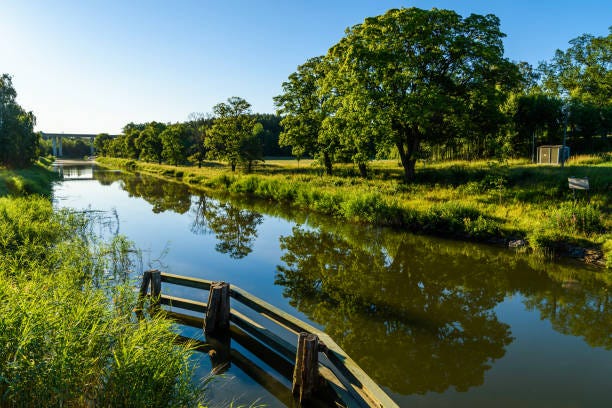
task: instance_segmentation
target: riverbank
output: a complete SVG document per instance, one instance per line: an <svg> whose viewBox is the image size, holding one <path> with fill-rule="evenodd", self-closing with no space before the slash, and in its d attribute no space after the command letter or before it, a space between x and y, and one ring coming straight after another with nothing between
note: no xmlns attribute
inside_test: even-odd
<svg viewBox="0 0 612 408"><path fill-rule="evenodd" d="M8 169L0 167L0 197L9 195L14 196L23 196L31 194L37 194L49 197L51 196L51 182L58 178L57 174L49 171L47 167L51 162L44 160L36 162L32 167L21 169Z"/></svg>
<svg viewBox="0 0 612 408"><path fill-rule="evenodd" d="M56 176L41 163L31 168L19 170L0 169L0 383L0 407L42 406L97 406L170 407L197 406L204 396L200 384L192 382L195 368L189 346L179 345L171 321L159 316L147 316L141 322L131 313L137 300L130 277L138 263L137 252L125 238L119 236L106 243L93 233L95 221L85 214L62 210L55 211L50 200L52 183Z"/></svg>
<svg viewBox="0 0 612 408"><path fill-rule="evenodd" d="M400 181L401 173L395 162L383 161L372 163L372 179L360 179L355 177L350 166L339 168L335 177L324 176L315 168L302 165L298 168L295 161L276 161L260 166L255 174L232 173L221 163L207 163L201 168L186 166L169 166L115 158L97 158L100 165L142 172L187 184L193 188L254 197L324 214L352 222L394 227L421 233L514 246L548 255L572 256L597 265L604 265L606 252L609 267L612 250L610 211L611 206L612 166L609 155L598 157L579 157L569 162L565 168L532 165L524 162L512 162L507 165L483 162L455 162L418 167L416 181L408 186ZM590 203L583 194L575 200L566 183L569 176L589 177L591 185Z"/></svg>

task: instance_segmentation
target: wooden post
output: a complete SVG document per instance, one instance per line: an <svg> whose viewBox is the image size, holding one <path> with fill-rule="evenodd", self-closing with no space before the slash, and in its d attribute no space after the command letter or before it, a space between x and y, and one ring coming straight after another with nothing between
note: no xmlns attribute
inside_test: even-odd
<svg viewBox="0 0 612 408"><path fill-rule="evenodd" d="M293 377L292 393L299 398L300 403L309 398L317 387L319 379L318 370L318 362L319 340L317 335L309 333L303 332L299 334L297 351Z"/></svg>
<svg viewBox="0 0 612 408"><path fill-rule="evenodd" d="M149 270L150 275L151 287L151 305L156 307L159 306L160 299L161 293L161 271L157 270Z"/></svg>
<svg viewBox="0 0 612 408"><path fill-rule="evenodd" d="M142 310L145 297L146 297L151 280L151 274L148 270L143 272L143 275L141 285L139 289L139 293L136 307L134 310L140 318L139 312L142 315Z"/></svg>
<svg viewBox="0 0 612 408"><path fill-rule="evenodd" d="M225 282L213 282L210 287L206 314L204 324L204 330L206 334L214 333L218 333L229 330L230 318L230 284Z"/></svg>
<svg viewBox="0 0 612 408"><path fill-rule="evenodd" d="M148 270L143 272L143 276L139 292L139 296L140 298L144 298L147 294L150 282L151 282L151 271Z"/></svg>

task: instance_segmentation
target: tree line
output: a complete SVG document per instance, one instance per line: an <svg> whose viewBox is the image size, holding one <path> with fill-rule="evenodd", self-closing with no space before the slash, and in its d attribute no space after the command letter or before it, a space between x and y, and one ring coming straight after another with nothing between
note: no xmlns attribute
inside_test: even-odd
<svg viewBox="0 0 612 408"><path fill-rule="evenodd" d="M254 163L263 160L264 155L271 156L290 155L289 150L280 147L278 141L280 133L280 117L270 114L255 114L251 112L251 106L244 98L232 97L214 106L212 114L192 113L186 122L170 124L155 122L139 124L129 123L123 128L123 132L117 139L103 133L95 137L94 144L97 154L105 156L129 158L153 162L177 165L190 162L201 167L205 160L210 159L226 161L234 172L238 165L244 166L245 170L250 172Z"/></svg>
<svg viewBox="0 0 612 408"><path fill-rule="evenodd" d="M334 163L354 163L365 178L370 160L395 157L402 165L405 181L414 178L415 163L420 159L466 159L530 157L538 144L559 144L565 132L574 152L592 152L610 149L609 135L612 131L612 26L607 36L597 37L585 34L571 41L567 51L558 50L553 58L537 67L505 58L499 19L492 14L463 17L451 10L404 8L390 10L347 29L345 36L324 55L307 59L282 85L282 93L274 98L277 114L254 114L249 103L241 97L233 97L214 106L211 114L194 113L183 123L128 123L118 139L102 133L94 141L97 154L179 165L190 162L201 166L205 159L226 161L234 171L238 165L249 171L266 156L314 157L332 175ZM40 152L39 136L32 132L36 117L16 104L10 76L4 74L0 83L0 164L23 165L32 161Z"/></svg>
<svg viewBox="0 0 612 408"><path fill-rule="evenodd" d="M334 162L353 161L359 168L362 176L366 176L368 161L382 157L396 157L400 160L407 182L414 177L415 164L418 159L446 157L470 159L498 157L528 156L536 143L560 143L559 134L569 128L572 141L584 150L607 149L610 145L607 136L612 130L612 26L607 37L598 37L585 34L571 41L567 51L557 51L553 59L534 68L525 62L513 62L505 58L499 19L493 15L471 15L464 18L451 10L405 8L391 10L347 29L345 36L324 55L311 58L297 68L282 85L283 93L274 99L282 118L281 146L291 146L294 156L312 155L320 159L329 175Z"/></svg>

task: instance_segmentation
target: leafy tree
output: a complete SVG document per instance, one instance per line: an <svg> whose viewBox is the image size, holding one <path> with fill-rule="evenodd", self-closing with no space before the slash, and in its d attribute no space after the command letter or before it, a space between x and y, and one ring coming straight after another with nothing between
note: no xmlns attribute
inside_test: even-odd
<svg viewBox="0 0 612 408"><path fill-rule="evenodd" d="M144 125L144 129L140 130L139 132L135 129L126 133L126 137L135 137L135 146L138 152L136 157L139 157L141 160L150 161L161 163L163 158L162 153L164 146L160 136L166 128L166 125L156 122L151 122Z"/></svg>
<svg viewBox="0 0 612 408"><path fill-rule="evenodd" d="M599 133L605 139L612 128L612 26L607 36L596 37L588 34L582 35L570 41L570 47L565 51L557 50L552 60L541 64L539 68L543 78L542 84L545 91L566 100L570 107L569 125L579 135L585 139L586 144L592 148L592 135Z"/></svg>
<svg viewBox="0 0 612 408"><path fill-rule="evenodd" d="M213 122L213 117L209 114L194 112L189 115L186 125L190 128L190 139L188 142L188 152L187 150L188 160L191 162L197 163L199 168L201 167L207 153L206 140L209 136L209 132Z"/></svg>
<svg viewBox="0 0 612 408"><path fill-rule="evenodd" d="M535 147L538 141L553 142L553 140L559 133L562 120L562 101L555 97L541 93L533 93L531 94L521 95L513 98L513 119L517 137L515 139L515 143L521 153L525 154L529 151L527 146L531 146L532 160L535 160Z"/></svg>
<svg viewBox="0 0 612 408"><path fill-rule="evenodd" d="M450 10L391 9L383 15L366 19L363 23L348 29L345 37L328 52L327 58L333 67L325 77L326 87L341 100L337 101L346 109L336 111L337 116L344 116L343 112L362 111L375 118L378 127L384 131L386 142L397 147L407 182L413 179L416 159L423 142L435 143L453 138L462 130L470 127L471 116L485 107L488 113L498 108L506 90L517 76L508 74L513 68L513 64L503 58L502 34L499 28L499 19L492 15L474 15L464 18Z"/></svg>
<svg viewBox="0 0 612 408"><path fill-rule="evenodd" d="M325 98L320 88L325 71L323 57L316 57L310 59L298 67L296 72L291 74L286 82L282 83L283 93L274 98L279 113L282 117L281 124L283 128L279 141L280 146L291 146L293 155L299 159L306 154L310 154L320 157L325 167L327 174L332 175L332 160L337 144L337 139L329 134L322 135L320 131L324 119L328 115L324 109Z"/></svg>
<svg viewBox="0 0 612 408"><path fill-rule="evenodd" d="M249 170L253 161L258 160L264 160L261 151L261 146L253 132L256 123L254 118L251 114L251 105L244 99L237 97L229 97L226 103L222 102L214 106L213 110L215 117L214 123L210 131L210 136L206 141L209 153L212 157L226 161L230 164L232 171L235 171L237 163L246 163Z"/></svg>
<svg viewBox="0 0 612 408"><path fill-rule="evenodd" d="M191 129L186 125L178 123L169 126L159 135L162 145L162 150L161 155L167 163L177 165L183 163L186 159L187 148L191 135Z"/></svg>
<svg viewBox="0 0 612 408"><path fill-rule="evenodd" d="M542 63L539 67L543 75L543 83L544 89L558 96L564 96L593 104L599 107L612 105L612 26L610 32L607 36L597 37L587 34L582 35L570 41L570 47L565 51L557 50L553 59L547 63Z"/></svg>
<svg viewBox="0 0 612 408"><path fill-rule="evenodd" d="M105 133L99 133L94 139L94 148L98 155L106 156L109 152L110 144L113 139L109 134Z"/></svg>
<svg viewBox="0 0 612 408"><path fill-rule="evenodd" d="M291 150L286 146L281 147L279 144L280 134L282 129L280 123L282 118L278 115L274 114L253 114L257 123L261 123L263 127L263 132L261 135L263 147L263 156L287 156L291 155Z"/></svg>
<svg viewBox="0 0 612 408"><path fill-rule="evenodd" d="M16 101L17 93L13 86L11 76L3 73L0 77L0 164L15 167L20 167L27 166L37 158L40 135L32 130L35 125L36 119L33 113L24 110Z"/></svg>

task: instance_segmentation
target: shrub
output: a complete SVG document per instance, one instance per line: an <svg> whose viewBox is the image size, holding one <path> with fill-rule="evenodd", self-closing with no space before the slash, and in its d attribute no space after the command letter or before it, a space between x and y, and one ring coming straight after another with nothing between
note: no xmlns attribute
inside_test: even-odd
<svg viewBox="0 0 612 408"><path fill-rule="evenodd" d="M548 222L548 226L557 229L563 233L572 234L581 234L589 236L595 233L599 233L604 231L601 212L597 207L590 204L585 205L568 202L562 204L552 211Z"/></svg>
<svg viewBox="0 0 612 408"><path fill-rule="evenodd" d="M479 218L481 214L478 210L470 206L466 206L455 202L447 202L440 204L436 204L429 208L422 217L423 227L424 231L447 232L456 234L466 232L465 225Z"/></svg>

